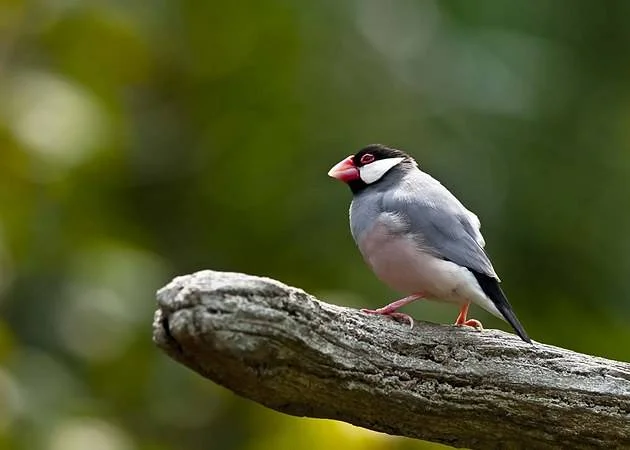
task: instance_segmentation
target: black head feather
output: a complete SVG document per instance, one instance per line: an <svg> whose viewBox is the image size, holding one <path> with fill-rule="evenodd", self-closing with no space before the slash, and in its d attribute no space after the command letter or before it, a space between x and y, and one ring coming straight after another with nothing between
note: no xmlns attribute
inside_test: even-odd
<svg viewBox="0 0 630 450"><path fill-rule="evenodd" d="M374 160L378 160L382 159L402 157L406 159L413 160L410 156L404 152L400 150L388 147L381 144L370 144L362 149L354 155L353 160L356 167L360 167L364 164L361 161L365 155L370 154L374 157Z"/></svg>

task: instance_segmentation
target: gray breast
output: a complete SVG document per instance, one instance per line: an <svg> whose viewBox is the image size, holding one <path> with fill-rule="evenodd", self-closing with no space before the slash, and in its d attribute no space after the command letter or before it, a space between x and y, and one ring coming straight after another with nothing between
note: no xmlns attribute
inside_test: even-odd
<svg viewBox="0 0 630 450"><path fill-rule="evenodd" d="M371 193L363 193L355 196L350 206L349 216L352 235L356 243L359 244L359 239L365 232L372 228L381 211L380 205L382 198L382 194L377 192Z"/></svg>

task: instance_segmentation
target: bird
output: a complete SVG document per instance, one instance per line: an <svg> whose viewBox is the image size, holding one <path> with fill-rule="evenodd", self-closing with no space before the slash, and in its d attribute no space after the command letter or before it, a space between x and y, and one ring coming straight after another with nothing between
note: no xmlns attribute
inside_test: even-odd
<svg viewBox="0 0 630 450"><path fill-rule="evenodd" d="M477 215L470 211L439 181L421 170L413 157L401 150L380 144L370 144L333 166L327 175L348 184L353 196L349 211L350 231L365 262L383 283L406 296L378 309L361 309L365 313L388 316L398 320L407 320L413 328L413 319L409 315L398 312L401 307L421 299L442 301L460 306L459 313L455 322L456 326L470 326L480 331L484 329L480 321L468 318L469 306L473 303L510 324L522 340L531 344L531 340L515 314L500 285L500 280L485 250L485 241L480 230L481 224Z"/></svg>

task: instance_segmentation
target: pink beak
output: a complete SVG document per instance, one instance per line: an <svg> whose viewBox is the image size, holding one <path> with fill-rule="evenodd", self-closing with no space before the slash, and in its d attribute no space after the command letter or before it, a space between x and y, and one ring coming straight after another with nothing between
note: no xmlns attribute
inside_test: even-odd
<svg viewBox="0 0 630 450"><path fill-rule="evenodd" d="M351 155L346 158L332 167L328 173L329 176L337 179L346 183L357 179L360 177L359 170L354 164L352 160L353 156Z"/></svg>

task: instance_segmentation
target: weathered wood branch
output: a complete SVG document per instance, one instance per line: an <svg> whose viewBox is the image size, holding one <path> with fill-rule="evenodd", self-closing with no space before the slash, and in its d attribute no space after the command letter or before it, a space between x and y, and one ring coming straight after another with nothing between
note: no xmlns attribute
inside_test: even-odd
<svg viewBox="0 0 630 450"><path fill-rule="evenodd" d="M542 344L528 345L513 335L494 330L476 331L420 322L413 328L386 318L366 315L355 310L324 303L301 291L274 280L233 273L204 271L177 278L158 292L158 305L153 327L154 342L175 360L242 396L287 414L340 420L382 432L477 449L500 448L630 448L630 364L602 359Z"/></svg>

